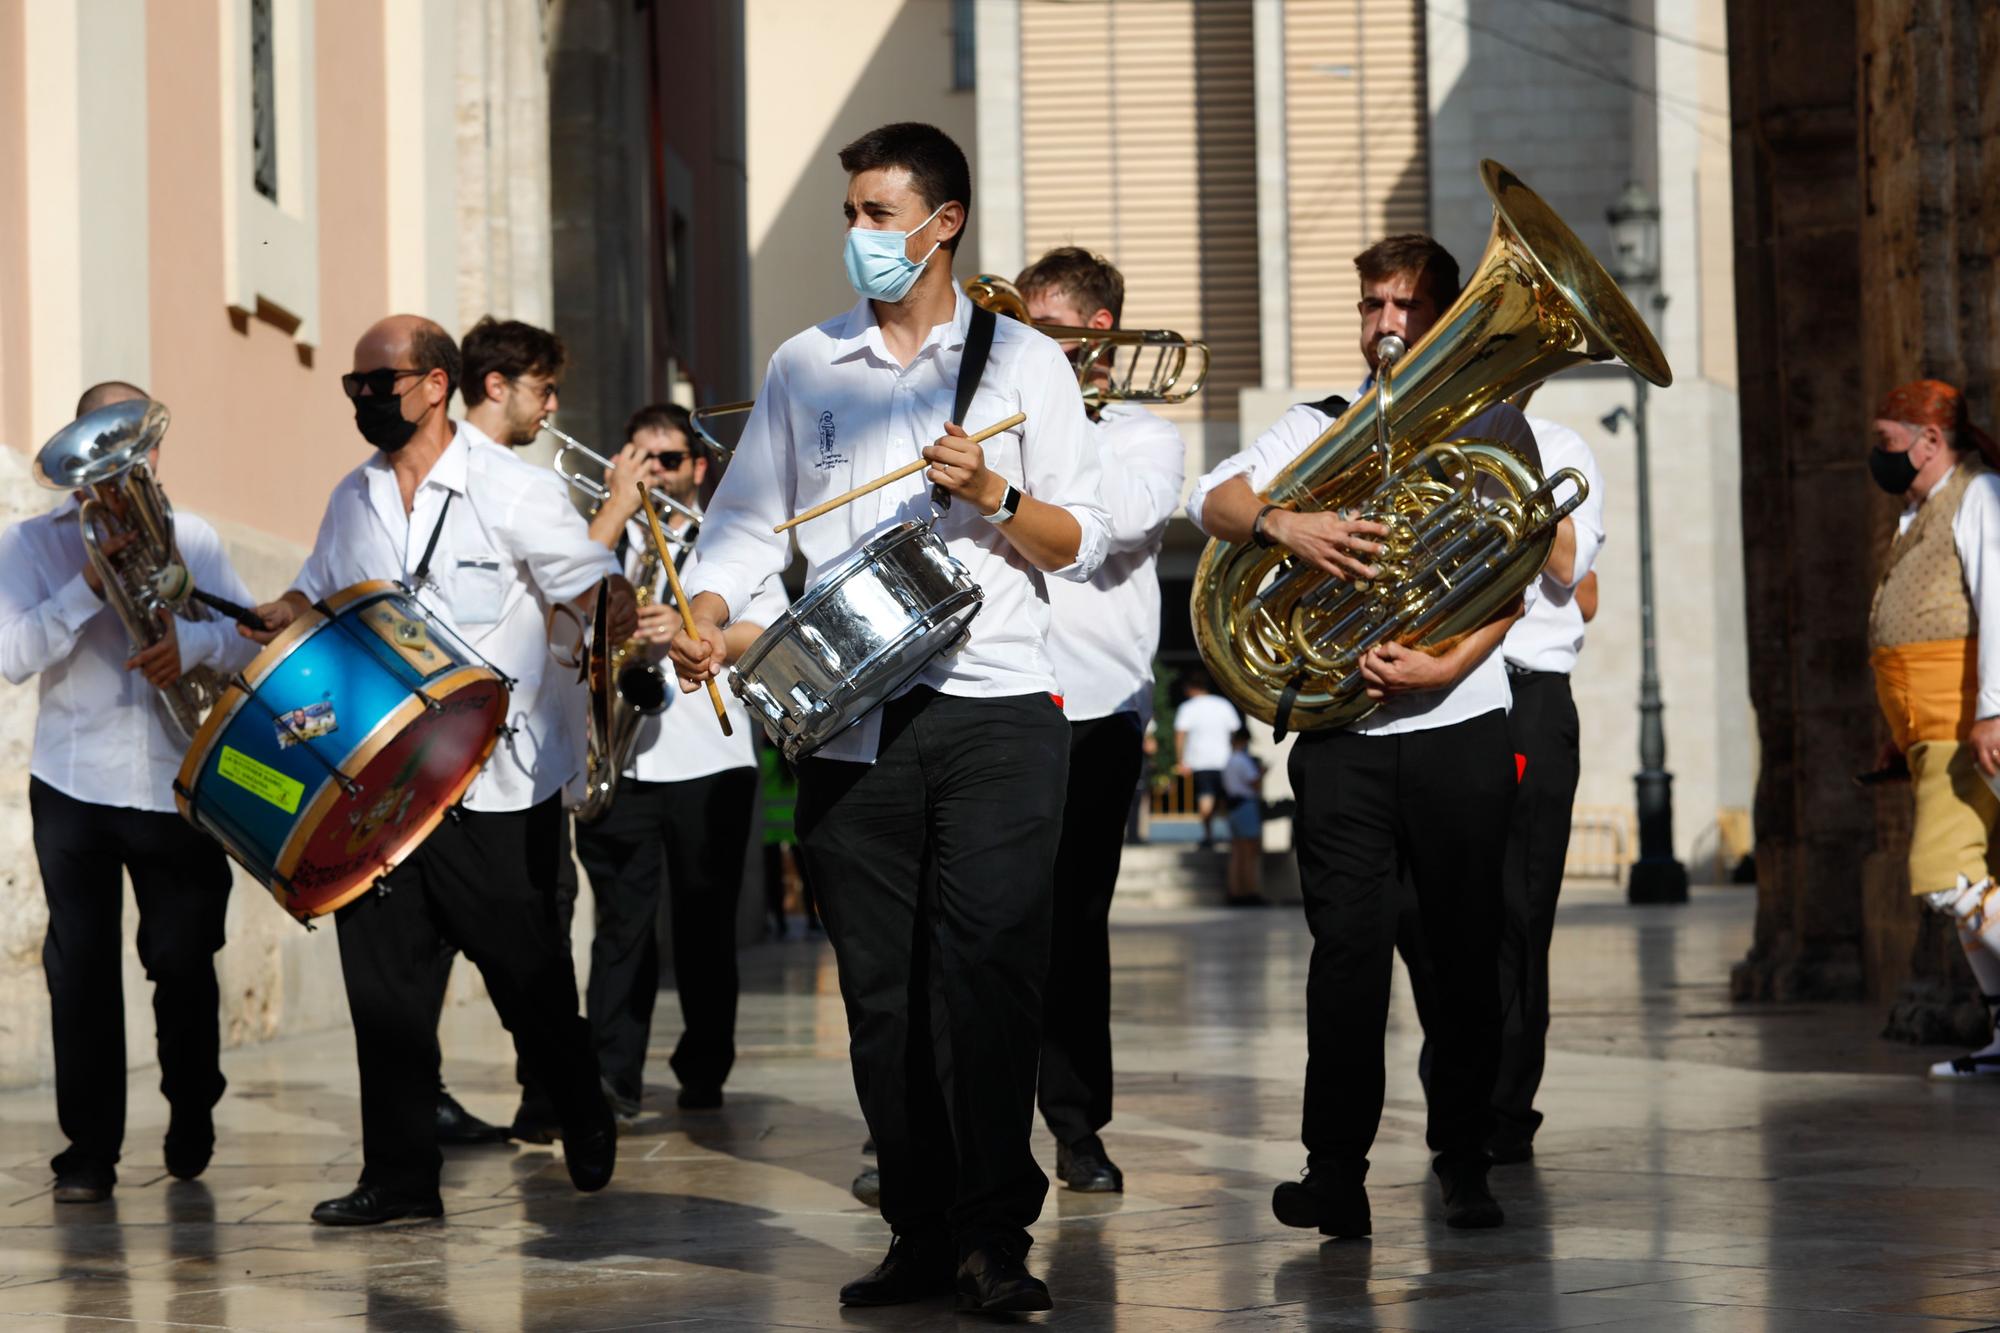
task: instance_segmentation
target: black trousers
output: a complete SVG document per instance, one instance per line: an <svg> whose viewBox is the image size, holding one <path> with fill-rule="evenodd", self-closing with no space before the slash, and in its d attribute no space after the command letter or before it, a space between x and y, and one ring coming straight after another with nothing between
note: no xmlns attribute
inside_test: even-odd
<svg viewBox="0 0 2000 1333"><path fill-rule="evenodd" d="M1120 863L1127 814L1143 761L1141 721L1136 713L1126 712L1071 724L1066 806L1054 872L1054 912L1050 971L1044 999L1045 1014L1038 1099L1044 1120L1059 1142L1074 1146L1091 1138L1112 1119L1113 1077L1110 1031L1110 973L1108 917Z"/></svg>
<svg viewBox="0 0 2000 1333"><path fill-rule="evenodd" d="M1502 1014L1499 1068L1492 1101L1495 1141L1531 1141L1543 1118L1533 1105L1544 1068L1550 1004L1548 957L1562 881L1580 767L1579 724L1567 674L1551 672L1517 672L1510 675L1514 703L1508 719L1513 747L1526 760L1514 809L1505 868L1503 924L1498 965Z"/></svg>
<svg viewBox="0 0 2000 1333"><path fill-rule="evenodd" d="M58 1122L70 1145L51 1162L54 1172L114 1180L125 1128L127 1088L122 969L123 875L129 871L139 912L138 954L153 987L161 1091L175 1113L205 1112L217 1103L227 1085L219 1069L219 995L213 956L222 945L231 871L221 848L177 815L85 803L31 777L29 791L34 844L50 916L42 956L51 1000Z"/></svg>
<svg viewBox="0 0 2000 1333"><path fill-rule="evenodd" d="M719 1088L733 1065L738 988L736 918L758 778L755 768L739 768L685 781L662 784L622 779L611 807L597 822L576 824L576 845L597 907L586 1008L602 1074L620 1096L637 1100L643 1092L643 1070L659 983L659 951L655 924L665 863L671 914L675 980L683 1017L683 1032L670 1063L683 1086Z"/></svg>
<svg viewBox="0 0 2000 1333"><path fill-rule="evenodd" d="M1306 914L1314 942L1308 978L1308 1053L1302 1134L1312 1171L1364 1173L1384 1102L1384 1029L1405 877L1416 901L1417 921L1434 973L1438 1020L1432 1025L1427 1141L1440 1155L1482 1160L1498 1051L1499 994L1496 970L1504 858L1516 776L1505 712L1499 710L1450 726L1383 736L1338 732L1305 734L1294 748L1289 769L1297 800L1296 840Z"/></svg>
<svg viewBox="0 0 2000 1333"><path fill-rule="evenodd" d="M878 759L872 766L813 758L802 764L796 823L821 915L837 957L858 1098L877 1150L883 1216L900 1235L950 1235L962 1251L999 1244L1024 1254L1048 1186L1030 1148L1051 926L1052 874L1061 825L1070 727L1048 695L964 699L920 688L884 706Z"/></svg>
<svg viewBox="0 0 2000 1333"><path fill-rule="evenodd" d="M479 967L496 1010L528 1067L546 1080L564 1134L581 1134L611 1126L577 993L566 935L559 932L553 891L563 814L554 796L529 810L505 813L465 811L443 821L419 849L387 877L386 889L357 898L336 914L344 979L354 1028L360 1076L364 1159L360 1183L406 1193L435 1194L442 1162L435 1140L435 1110L439 1077L436 1035L442 958L455 948Z"/></svg>

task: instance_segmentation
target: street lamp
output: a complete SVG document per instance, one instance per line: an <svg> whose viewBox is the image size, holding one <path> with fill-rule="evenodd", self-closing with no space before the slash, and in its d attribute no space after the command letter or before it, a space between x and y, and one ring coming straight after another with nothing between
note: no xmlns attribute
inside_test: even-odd
<svg viewBox="0 0 2000 1333"><path fill-rule="evenodd" d="M1647 419L1648 381L1633 373L1634 399L1630 412L1622 404L1601 420L1606 429L1615 433L1621 419L1629 418L1633 429L1639 535L1641 642L1639 770L1634 779L1639 831L1639 856L1628 877L1628 903L1685 903L1688 897L1688 871L1674 856L1671 777L1665 766L1665 743L1657 661ZM1668 300L1660 285L1660 215L1658 206L1642 184L1630 181L1608 213L1614 252L1610 269L1652 325L1658 326Z"/></svg>

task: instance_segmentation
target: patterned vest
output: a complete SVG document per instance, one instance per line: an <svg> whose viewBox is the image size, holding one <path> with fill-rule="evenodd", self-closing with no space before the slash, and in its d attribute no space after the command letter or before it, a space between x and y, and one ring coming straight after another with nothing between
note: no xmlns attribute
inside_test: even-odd
<svg viewBox="0 0 2000 1333"><path fill-rule="evenodd" d="M1874 596L1869 623L1870 650L1976 637L1977 627L1952 529L1962 498L1971 481L1987 469L1976 454L1967 453L1939 489L1926 499L1905 531L1893 543L1886 568Z"/></svg>

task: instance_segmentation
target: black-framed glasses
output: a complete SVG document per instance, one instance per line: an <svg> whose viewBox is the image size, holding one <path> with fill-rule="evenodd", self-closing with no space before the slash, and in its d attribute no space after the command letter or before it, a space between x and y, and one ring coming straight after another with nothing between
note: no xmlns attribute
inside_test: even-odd
<svg viewBox="0 0 2000 1333"><path fill-rule="evenodd" d="M367 372L352 372L341 375L341 385L346 395L352 400L361 396L365 389L370 396L384 396L396 393L396 383L404 377L428 375L429 371L420 369L384 367Z"/></svg>

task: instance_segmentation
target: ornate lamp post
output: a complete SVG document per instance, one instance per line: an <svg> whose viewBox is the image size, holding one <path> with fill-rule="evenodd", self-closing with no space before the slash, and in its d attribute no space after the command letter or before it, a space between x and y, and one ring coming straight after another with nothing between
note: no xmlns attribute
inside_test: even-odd
<svg viewBox="0 0 2000 1333"><path fill-rule="evenodd" d="M1647 418L1648 382L1634 373L1634 401L1630 412L1622 405L1603 418L1604 426L1615 433L1621 420L1629 418L1633 429L1639 529L1641 644L1639 770L1634 779L1639 832L1639 858L1630 871L1627 889L1628 903L1685 903L1688 896L1688 874L1674 854L1671 777L1665 766L1665 743L1658 671ZM1650 323L1658 327L1668 300L1660 284L1660 208L1641 184L1630 182L1607 213L1615 246L1610 269Z"/></svg>

